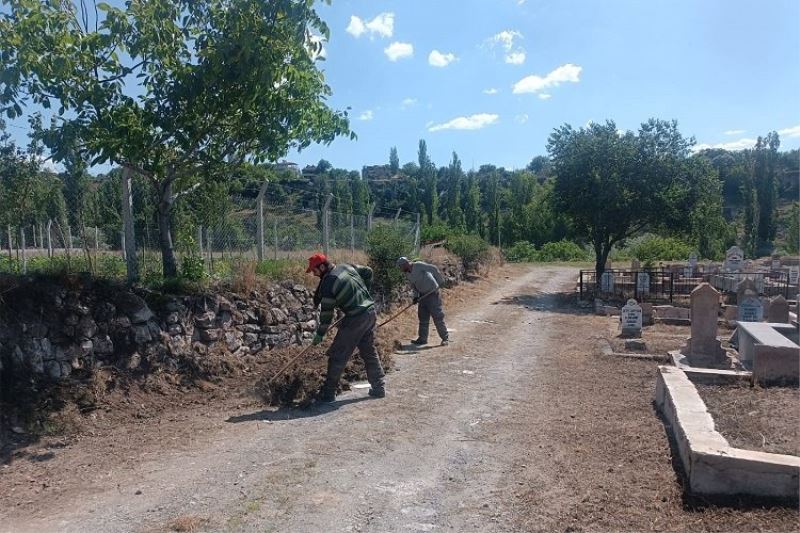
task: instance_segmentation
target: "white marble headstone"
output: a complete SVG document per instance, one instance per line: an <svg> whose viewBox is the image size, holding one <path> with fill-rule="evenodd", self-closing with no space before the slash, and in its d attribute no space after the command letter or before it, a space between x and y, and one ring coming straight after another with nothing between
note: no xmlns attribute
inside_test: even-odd
<svg viewBox="0 0 800 533"><path fill-rule="evenodd" d="M622 332L624 336L641 336L642 324L642 309L634 299L629 299L621 311L621 320Z"/></svg>

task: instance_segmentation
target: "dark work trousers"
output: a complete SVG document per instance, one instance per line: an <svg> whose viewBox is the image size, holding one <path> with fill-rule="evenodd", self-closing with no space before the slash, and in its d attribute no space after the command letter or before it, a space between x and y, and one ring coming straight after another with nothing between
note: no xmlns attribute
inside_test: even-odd
<svg viewBox="0 0 800 533"><path fill-rule="evenodd" d="M346 317L340 325L334 341L327 352L328 358L327 374L322 391L335 394L339 380L352 353L357 348L365 366L368 380L373 389L382 389L384 385L384 371L376 351L375 344L376 313L373 307L361 314L353 317Z"/></svg>
<svg viewBox="0 0 800 533"><path fill-rule="evenodd" d="M427 342L429 330L430 319L432 316L439 337L443 340L448 340L448 331L445 323L445 319L440 292L437 291L432 294L420 299L418 303L418 316L419 320L418 337L421 341Z"/></svg>

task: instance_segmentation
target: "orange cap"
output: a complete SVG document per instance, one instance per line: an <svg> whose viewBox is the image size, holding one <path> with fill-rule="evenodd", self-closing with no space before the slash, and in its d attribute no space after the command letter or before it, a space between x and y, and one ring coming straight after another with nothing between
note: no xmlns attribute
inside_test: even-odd
<svg viewBox="0 0 800 533"><path fill-rule="evenodd" d="M305 273L310 273L313 269L329 261L324 254L320 253L316 253L308 259L308 267Z"/></svg>

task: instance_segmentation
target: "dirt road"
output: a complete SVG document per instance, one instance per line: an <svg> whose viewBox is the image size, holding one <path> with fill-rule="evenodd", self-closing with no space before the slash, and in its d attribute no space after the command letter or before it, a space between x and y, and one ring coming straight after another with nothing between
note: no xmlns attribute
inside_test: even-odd
<svg viewBox="0 0 800 533"><path fill-rule="evenodd" d="M580 312L569 300L577 269L558 267L513 267L466 308L448 315L453 344L397 356L397 371L389 375L386 399L372 400L361 387L339 397L335 405L303 411L259 409L251 402L230 411L201 406L162 422L160 439L114 451L87 457L79 445L49 451L46 460L18 461L4 468L19 469L40 484L35 472L49 471L50 486L34 491L27 487L0 489L0 512L0 531L381 531L467 531L698 530L784 530L797 519L795 510L695 513L684 506L663 428L650 407L655 363L600 361L591 346L608 333L608 320ZM59 476L60 470L85 464L84 475ZM109 435L108 446L137 435Z"/></svg>

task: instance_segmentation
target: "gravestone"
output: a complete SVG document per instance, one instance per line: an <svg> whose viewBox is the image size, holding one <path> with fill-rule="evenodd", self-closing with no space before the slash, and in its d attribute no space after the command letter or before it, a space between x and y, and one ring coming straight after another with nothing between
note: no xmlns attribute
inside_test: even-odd
<svg viewBox="0 0 800 533"><path fill-rule="evenodd" d="M649 294L650 290L650 275L645 272L639 272L636 279L637 289L637 293L640 295L645 295Z"/></svg>
<svg viewBox="0 0 800 533"><path fill-rule="evenodd" d="M724 268L729 271L733 271L737 272L742 269L742 265L744 258L744 253L742 249L737 246L733 246L727 250L726 255L726 259L724 264Z"/></svg>
<svg viewBox="0 0 800 533"><path fill-rule="evenodd" d="M761 322L763 319L763 306L759 298L754 295L749 294L745 296L743 301L738 304L738 321L743 322Z"/></svg>
<svg viewBox="0 0 800 533"><path fill-rule="evenodd" d="M692 278L693 276L693 268L692 266L688 266L684 268L683 275L684 278Z"/></svg>
<svg viewBox="0 0 800 533"><path fill-rule="evenodd" d="M800 277L800 267L792 266L789 269L789 281L790 285L798 285L798 280Z"/></svg>
<svg viewBox="0 0 800 533"><path fill-rule="evenodd" d="M773 257L771 263L771 270L776 271L780 270L781 266L781 262L780 257Z"/></svg>
<svg viewBox="0 0 800 533"><path fill-rule="evenodd" d="M685 355L696 358L696 362L716 362L724 359L725 354L717 337L720 293L707 283L701 283L692 292L690 296L691 330L691 335L684 350Z"/></svg>
<svg viewBox="0 0 800 533"><path fill-rule="evenodd" d="M631 271L638 271L640 268L640 262L638 259L634 258L631 262Z"/></svg>
<svg viewBox="0 0 800 533"><path fill-rule="evenodd" d="M740 305L743 300L748 292L753 295L757 295L758 293L756 286L752 279L748 278L744 278L736 287L737 299L737 305Z"/></svg>
<svg viewBox="0 0 800 533"><path fill-rule="evenodd" d="M753 272L754 268L754 262L751 260L746 260L743 267L745 272Z"/></svg>
<svg viewBox="0 0 800 533"><path fill-rule="evenodd" d="M642 327L642 309L634 299L629 299L626 304L622 309L621 315L622 337L641 337Z"/></svg>
<svg viewBox="0 0 800 533"><path fill-rule="evenodd" d="M614 277L613 273L607 271L602 274L601 279L601 291L603 292L610 293L614 291Z"/></svg>
<svg viewBox="0 0 800 533"><path fill-rule="evenodd" d="M778 295L770 300L769 309L767 315L770 322L781 323L789 323L789 305L786 299L782 295Z"/></svg>
<svg viewBox="0 0 800 533"><path fill-rule="evenodd" d="M698 257L696 253L692 253L689 257L688 265L694 270L695 269L697 265Z"/></svg>

